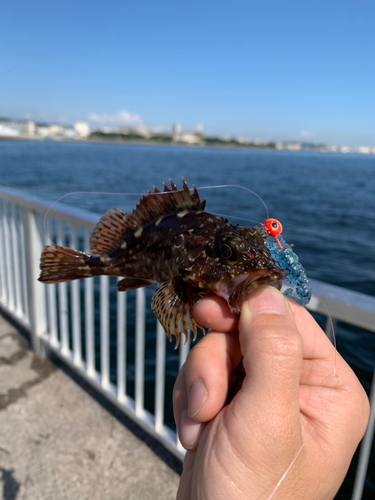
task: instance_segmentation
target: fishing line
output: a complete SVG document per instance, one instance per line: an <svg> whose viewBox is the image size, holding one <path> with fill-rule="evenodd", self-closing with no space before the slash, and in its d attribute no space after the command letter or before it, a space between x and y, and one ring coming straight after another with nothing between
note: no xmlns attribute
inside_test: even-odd
<svg viewBox="0 0 375 500"><path fill-rule="evenodd" d="M244 218L236 216L231 216L214 212L209 212L213 215L218 216L229 219L234 219L244 221L251 222L264 226L264 223L254 220L246 218Z"/></svg>
<svg viewBox="0 0 375 500"><path fill-rule="evenodd" d="M47 227L47 219L48 215L55 205L64 199L70 196L80 194L102 195L125 196L141 196L141 193L128 193L106 192L84 191L75 191L66 194L60 197L49 207L44 215L43 222L43 226L44 232L47 238L48 238L52 244L53 242L49 235Z"/></svg>
<svg viewBox="0 0 375 500"><path fill-rule="evenodd" d="M228 188L230 187L242 189L250 193L255 196L260 200L264 207L266 211L267 217L266 217L268 220L269 216L268 208L267 206L263 199L255 192L243 186L235 184L230 184L228 185L221 185L205 186L197 187L197 190L212 189L224 188Z"/></svg>
<svg viewBox="0 0 375 500"><path fill-rule="evenodd" d="M337 360L337 351L336 336L333 321L328 309L326 305L323 300L320 297L319 300L322 304L324 307L327 314L327 316L330 322L332 337L333 344L335 349L334 368L334 376L336 376Z"/></svg>
<svg viewBox="0 0 375 500"><path fill-rule="evenodd" d="M48 215L55 205L70 196L86 194L95 195L131 196L143 196L143 193L137 192L134 193L130 192L119 192L85 191L74 191L61 196L49 207L44 216L43 223L44 232L47 238L53 243L49 235L47 227L47 219ZM241 185L232 184L230 185L217 185L196 187L197 190L217 189L224 188L237 188L245 190L258 198L264 206L268 219L268 207L262 198L255 192ZM262 223L255 220L221 214L213 213L213 215L250 222L254 222L257 224L265 225ZM161 195L168 194L169 191L164 192L151 192L146 195ZM189 191L194 191L194 188L189 188Z"/></svg>
<svg viewBox="0 0 375 500"><path fill-rule="evenodd" d="M337 349L336 336L332 318L326 305L320 297L319 300L322 304L327 314L327 318L329 319L331 328L332 336L332 340L334 348L334 369L333 374L335 378L337 375ZM272 500L273 497L282 483L293 466L301 453L305 445L304 441L292 461L276 485L271 494L267 500ZM317 423L315 423L308 434L309 438L317 425ZM331 389L331 393L333 389L331 386Z"/></svg>

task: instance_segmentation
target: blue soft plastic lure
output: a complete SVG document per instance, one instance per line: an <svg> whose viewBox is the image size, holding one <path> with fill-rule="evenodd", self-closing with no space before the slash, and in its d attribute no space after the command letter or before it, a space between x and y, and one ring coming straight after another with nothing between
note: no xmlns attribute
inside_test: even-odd
<svg viewBox="0 0 375 500"><path fill-rule="evenodd" d="M265 243L270 252L272 257L279 268L286 271L286 281L295 288L287 288L283 293L287 296L292 298L298 303L302 305L308 304L311 298L312 293L310 284L303 267L299 261L297 256L289 245L284 240L281 235L282 230L282 226L280 222L274 219L267 219L265 226L268 236L265 241Z"/></svg>

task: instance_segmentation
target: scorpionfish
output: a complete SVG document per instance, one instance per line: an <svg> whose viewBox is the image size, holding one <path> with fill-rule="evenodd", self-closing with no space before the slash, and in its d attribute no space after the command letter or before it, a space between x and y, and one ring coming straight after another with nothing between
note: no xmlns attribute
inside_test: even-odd
<svg viewBox="0 0 375 500"><path fill-rule="evenodd" d="M232 312L239 314L246 294L262 284L270 284L280 289L287 272L278 267L265 243L264 228L257 226L248 228L230 223L227 219L204 211L206 200L201 201L195 185L191 193L183 177L183 187L182 191L171 181L171 189L164 184L163 193L154 187L154 191L142 196L132 214L124 213L115 208L105 213L96 226L90 239L91 255L73 249L51 245L43 248L40 264L41 272L39 280L46 284L63 282L83 278L104 275L123 277L117 284L118 292L134 289L157 283L158 287L152 296L152 309L168 335L170 341L174 334L178 346L180 333L184 334L187 342L189 329L193 332L195 341L198 327L203 329L194 319L192 309L196 302L208 294L214 293L224 298Z"/></svg>

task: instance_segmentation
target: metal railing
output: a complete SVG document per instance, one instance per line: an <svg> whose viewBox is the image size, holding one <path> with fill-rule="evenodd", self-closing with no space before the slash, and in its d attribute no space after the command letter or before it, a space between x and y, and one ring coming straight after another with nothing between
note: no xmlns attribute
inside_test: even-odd
<svg viewBox="0 0 375 500"><path fill-rule="evenodd" d="M55 285L44 285L38 282L40 253L43 246L52 242L89 252L89 237L99 217L91 213L65 206L51 207L49 203L38 198L6 188L0 188L0 307L30 333L33 349L38 356L44 355L50 351L60 358L140 426L159 441L176 456L182 459L185 454L175 432L165 421L167 368L165 332L156 320L150 325L155 344L152 363L154 372L152 387L154 404L151 410L146 389L145 362L148 356L145 350L146 336L146 320L150 323L146 301L147 290L138 288L130 298L129 292L119 293L115 291L116 279L105 276ZM375 299L371 297L320 282L311 279L314 293L308 309L326 317L328 308L333 321L342 321L375 332ZM361 446L352 499L359 500L362 495L373 439L375 420L375 374L371 391L371 413L369 426ZM182 343L177 354L175 350L176 370L184 363L189 350L189 344ZM326 334L331 334L331 322L327 317ZM132 341L133 359L129 354L129 337ZM133 390L129 390L129 371L132 386ZM130 313L134 319L129 320Z"/></svg>

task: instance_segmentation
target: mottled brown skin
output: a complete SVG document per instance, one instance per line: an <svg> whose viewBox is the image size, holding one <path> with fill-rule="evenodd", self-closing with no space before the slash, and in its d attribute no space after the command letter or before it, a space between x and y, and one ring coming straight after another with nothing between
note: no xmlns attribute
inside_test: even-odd
<svg viewBox="0 0 375 500"><path fill-rule="evenodd" d="M260 227L246 228L232 224L225 219L203 211L205 202L201 202L195 189L191 195L184 181L184 189L180 192L172 183L172 191L165 187L164 193L154 192L143 198L131 216L115 209L104 215L93 233L91 240L92 252L100 255L90 255L61 247L47 246L42 253L40 282L53 283L91 276L104 275L126 277L117 284L120 291L141 287L154 283L161 285L155 293L153 300L153 310L169 335L190 329L196 334L195 321L188 318L191 307L203 296L209 293L215 293L225 298L233 312L239 312L246 293L257 286L267 283L279 287L286 273L277 268L264 243L265 231Z"/></svg>
<svg viewBox="0 0 375 500"><path fill-rule="evenodd" d="M225 283L230 289L230 282L238 276L257 270L267 270L270 278L276 280L281 278L280 270L274 265L260 232L255 228L236 227L224 219L205 212L189 212L182 218L174 214L167 216L156 227L154 221L143 228L142 234L138 238L132 237L128 239L126 249L109 253L110 265L106 265L106 258L90 257L90 264L98 267L106 274L117 276L128 276L140 278L160 283L179 276L190 285L208 291L216 292L218 282Z"/></svg>

